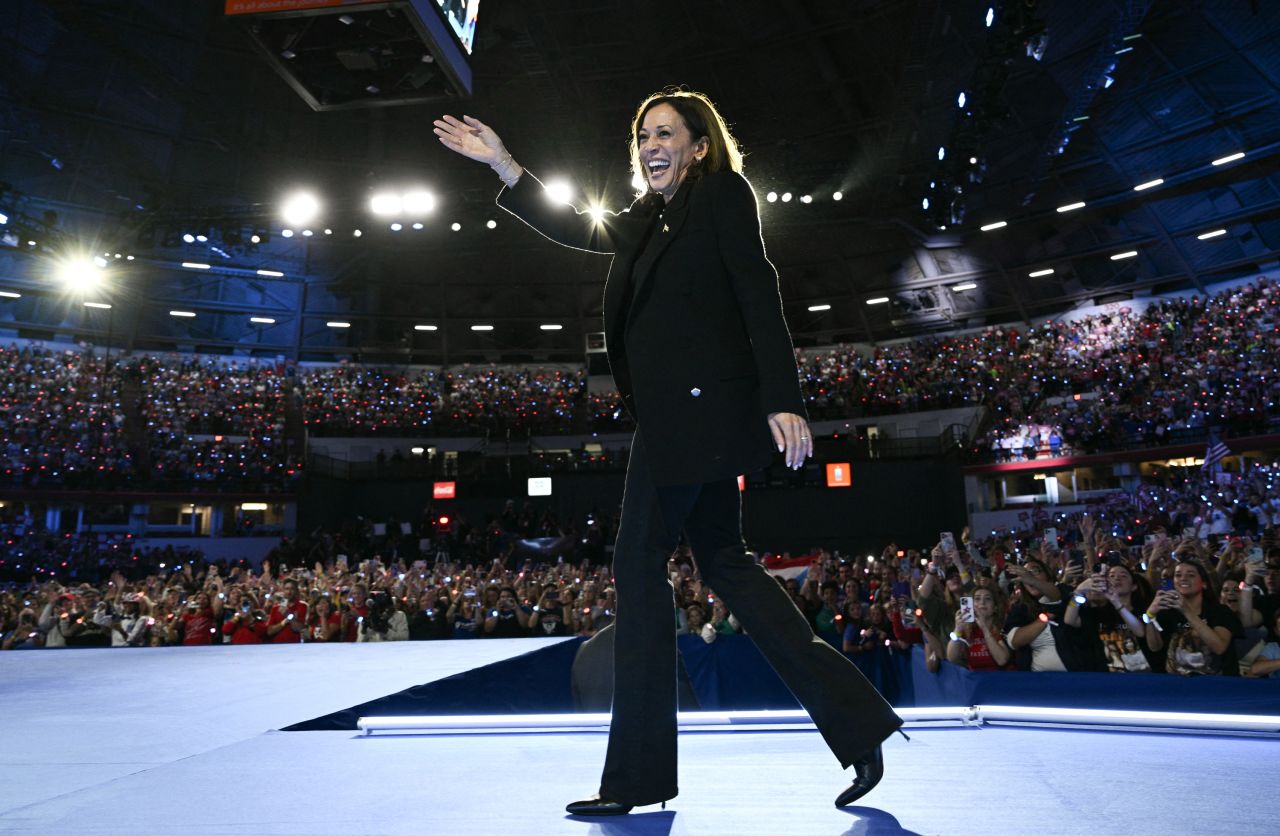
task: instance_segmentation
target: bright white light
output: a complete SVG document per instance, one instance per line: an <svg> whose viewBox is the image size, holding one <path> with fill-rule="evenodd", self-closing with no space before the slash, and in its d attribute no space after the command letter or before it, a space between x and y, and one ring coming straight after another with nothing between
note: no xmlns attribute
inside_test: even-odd
<svg viewBox="0 0 1280 836"><path fill-rule="evenodd" d="M995 17L995 11L994 7L990 7L987 12L985 18L985 24L988 29L993 25Z"/></svg>
<svg viewBox="0 0 1280 836"><path fill-rule="evenodd" d="M966 93L962 91L959 94L957 100L957 104L959 108L964 108L966 104L967 100Z"/></svg>
<svg viewBox="0 0 1280 836"><path fill-rule="evenodd" d="M289 228L284 228L281 233L282 237L287 238L292 238L294 235L294 231Z"/></svg>
<svg viewBox="0 0 1280 836"><path fill-rule="evenodd" d="M778 199L778 195L775 191L771 191L766 194L766 201L772 203L776 202Z"/></svg>
<svg viewBox="0 0 1280 836"><path fill-rule="evenodd" d="M111 309L112 305L108 303L96 302L83 302L84 306L86 307L98 309Z"/></svg>
<svg viewBox="0 0 1280 836"><path fill-rule="evenodd" d="M399 215L403 210L403 199L399 194L388 192L374 194L371 198L369 204L370 210L373 214L382 216Z"/></svg>
<svg viewBox="0 0 1280 836"><path fill-rule="evenodd" d="M336 328L347 328L351 327L351 323L344 321L328 321L326 323L327 327Z"/></svg>
<svg viewBox="0 0 1280 836"><path fill-rule="evenodd" d="M568 182L561 180L552 180L547 183L545 187L545 192L548 199L554 203L559 204L571 204L573 193L572 189Z"/></svg>
<svg viewBox="0 0 1280 836"><path fill-rule="evenodd" d="M646 192L647 188L647 183L643 175L639 173L635 173L631 181L631 185L634 191L638 193Z"/></svg>
<svg viewBox="0 0 1280 836"><path fill-rule="evenodd" d="M10 298L14 299L21 298L21 294L15 292L7 291L0 291L0 297L5 298Z"/></svg>
<svg viewBox="0 0 1280 836"><path fill-rule="evenodd" d="M930 207L930 198L926 197L922 199L922 208L927 211Z"/></svg>
<svg viewBox="0 0 1280 836"><path fill-rule="evenodd" d="M6 213L0 212L0 225L6 225L9 221L9 217Z"/></svg>
<svg viewBox="0 0 1280 836"><path fill-rule="evenodd" d="M415 331L433 332L438 330L438 326L434 325L422 324L413 326Z"/></svg>
<svg viewBox="0 0 1280 836"><path fill-rule="evenodd" d="M182 262L181 265L184 268L196 270L207 270L211 267L208 263L188 262Z"/></svg>
<svg viewBox="0 0 1280 836"><path fill-rule="evenodd" d="M789 192L784 192L781 196L780 200L784 203L790 202L792 198L792 194Z"/></svg>
<svg viewBox="0 0 1280 836"><path fill-rule="evenodd" d="M196 241L202 243L207 243L208 239L207 235L201 234L197 234L195 237Z"/></svg>
<svg viewBox="0 0 1280 836"><path fill-rule="evenodd" d="M412 224L412 229L419 231L425 228L423 222L416 222Z"/></svg>
<svg viewBox="0 0 1280 836"><path fill-rule="evenodd" d="M800 197L800 202L805 203L803 204L808 204L812 202L812 196L807 194Z"/></svg>
<svg viewBox="0 0 1280 836"><path fill-rule="evenodd" d="M456 222L451 224L451 230L455 232L460 231L462 227L460 223Z"/></svg>
<svg viewBox="0 0 1280 836"><path fill-rule="evenodd" d="M1219 229L1204 233L1198 236L1198 240L1202 241L1211 239L1228 234L1226 229Z"/></svg>
<svg viewBox="0 0 1280 836"><path fill-rule="evenodd" d="M594 222L598 223L602 221L605 213L603 208L597 205L591 205L588 209L588 213Z"/></svg>
<svg viewBox="0 0 1280 836"><path fill-rule="evenodd" d="M842 200L843 196L842 191L837 191L833 193L833 200L838 201Z"/></svg>
<svg viewBox="0 0 1280 836"><path fill-rule="evenodd" d="M255 502L245 502L240 505L240 509L243 511L266 511L269 507L267 503Z"/></svg>
<svg viewBox="0 0 1280 836"><path fill-rule="evenodd" d="M326 236L329 236L333 234L333 232L331 228L325 228L323 231Z"/></svg>
<svg viewBox="0 0 1280 836"><path fill-rule="evenodd" d="M280 271L265 269L259 269L255 272L259 275L269 277L282 277L286 274Z"/></svg>
<svg viewBox="0 0 1280 836"><path fill-rule="evenodd" d="M169 315L173 317L184 318L193 318L197 315L195 312L179 310L169 310Z"/></svg>
<svg viewBox="0 0 1280 836"><path fill-rule="evenodd" d="M946 154L946 150L944 146L940 146L937 153L937 159L940 161L944 161Z"/></svg>
<svg viewBox="0 0 1280 836"><path fill-rule="evenodd" d="M434 211L436 204L436 199L434 195L426 190L417 189L406 192L402 198L402 207L405 214L411 216L421 216Z"/></svg>
<svg viewBox="0 0 1280 836"><path fill-rule="evenodd" d="M976 289L977 284L973 282L968 282L955 285L951 289L956 292L961 292Z"/></svg>
<svg viewBox="0 0 1280 836"><path fill-rule="evenodd" d="M970 157L969 160L970 165L977 165L978 163L978 158L976 157Z"/></svg>
<svg viewBox="0 0 1280 836"><path fill-rule="evenodd" d="M411 454L417 455L421 455L425 452L425 448L419 446L415 446L410 449Z"/></svg>
<svg viewBox="0 0 1280 836"><path fill-rule="evenodd" d="M1134 51L1134 47L1125 47L1121 49L1116 50L1114 54L1118 56L1129 53Z"/></svg>
<svg viewBox="0 0 1280 836"><path fill-rule="evenodd" d="M1238 152L1233 154L1217 159L1212 162L1212 166L1218 166L1230 163L1246 157L1244 152Z"/></svg>
<svg viewBox="0 0 1280 836"><path fill-rule="evenodd" d="M1054 268L1048 268L1040 270L1029 273L1029 277L1036 278L1051 275L1055 273Z"/></svg>
<svg viewBox="0 0 1280 836"><path fill-rule="evenodd" d="M489 229L495 229L497 225L496 220L491 219L486 222L486 227Z"/></svg>
<svg viewBox="0 0 1280 836"><path fill-rule="evenodd" d="M832 306L829 304L815 304L817 305L811 305L806 309L810 312L819 312L826 311L830 310Z"/></svg>
<svg viewBox="0 0 1280 836"><path fill-rule="evenodd" d="M266 317L258 317L250 317L250 322L256 324L275 324L276 320L272 318Z"/></svg>
<svg viewBox="0 0 1280 836"><path fill-rule="evenodd" d="M403 230L403 226L400 222L395 222L389 225L390 231L395 231L397 232Z"/></svg>
<svg viewBox="0 0 1280 836"><path fill-rule="evenodd" d="M1138 251L1125 251L1127 252L1118 253L1110 256L1110 260L1116 261L1123 260L1138 256Z"/></svg>
<svg viewBox="0 0 1280 836"><path fill-rule="evenodd" d="M1009 226L1008 225L1007 221L1001 221L997 222L994 222L980 227L981 231L988 232Z"/></svg>
<svg viewBox="0 0 1280 836"><path fill-rule="evenodd" d="M866 305L874 305L883 304L889 302L889 297L877 297L866 300Z"/></svg>
<svg viewBox="0 0 1280 836"><path fill-rule="evenodd" d="M486 332L494 330L494 326L485 324L486 325L474 325L470 326L470 330L477 332Z"/></svg>
<svg viewBox="0 0 1280 836"><path fill-rule="evenodd" d="M353 230L353 237L358 238L362 236L362 230L357 228Z"/></svg>
<svg viewBox="0 0 1280 836"><path fill-rule="evenodd" d="M261 236L255 233L250 236L250 240L252 244L257 244L261 243Z"/></svg>
<svg viewBox="0 0 1280 836"><path fill-rule="evenodd" d="M552 481L551 477L528 477L527 484L527 492L529 496L550 496L552 493Z"/></svg>
<svg viewBox="0 0 1280 836"><path fill-rule="evenodd" d="M1164 178L1156 178L1156 179L1139 184L1134 187L1134 191L1143 191L1164 184Z"/></svg>
<svg viewBox="0 0 1280 836"><path fill-rule="evenodd" d="M559 331L563 329L563 325L559 324L540 324L540 330L545 331Z"/></svg>
<svg viewBox="0 0 1280 836"><path fill-rule="evenodd" d="M182 239L185 243L190 244L195 243L195 236L190 233L183 233Z"/></svg>
<svg viewBox="0 0 1280 836"><path fill-rule="evenodd" d="M292 227L305 227L318 217L321 207L319 200L312 192L302 191L293 194L284 200L281 209L281 218Z"/></svg>
<svg viewBox="0 0 1280 836"><path fill-rule="evenodd" d="M1057 213L1064 213L1085 207L1087 204L1082 201L1081 202L1073 203L1057 208Z"/></svg>

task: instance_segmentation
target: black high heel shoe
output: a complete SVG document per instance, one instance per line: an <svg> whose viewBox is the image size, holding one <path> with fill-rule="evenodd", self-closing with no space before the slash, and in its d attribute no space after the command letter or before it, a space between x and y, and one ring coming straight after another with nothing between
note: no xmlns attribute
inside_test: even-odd
<svg viewBox="0 0 1280 836"><path fill-rule="evenodd" d="M878 746L867 755L852 764L856 777L849 787L842 792L835 800L835 807L844 807L866 795L880 782L884 773L884 764L881 746Z"/></svg>
<svg viewBox="0 0 1280 836"><path fill-rule="evenodd" d="M598 795L591 798L573 802L567 805L566 810L569 814L579 816L602 816L625 815L633 809L633 805L601 799Z"/></svg>

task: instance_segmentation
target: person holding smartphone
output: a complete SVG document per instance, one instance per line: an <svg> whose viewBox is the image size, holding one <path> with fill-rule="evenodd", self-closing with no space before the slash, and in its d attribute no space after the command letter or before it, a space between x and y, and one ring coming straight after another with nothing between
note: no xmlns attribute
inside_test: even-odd
<svg viewBox="0 0 1280 836"><path fill-rule="evenodd" d="M1002 627L1005 617L1003 600L998 588L978 588L973 591L971 615L962 599L961 609L956 614L955 628L947 648L948 661L975 671L1011 670L1012 652L1005 642Z"/></svg>
<svg viewBox="0 0 1280 836"><path fill-rule="evenodd" d="M1244 634L1238 617L1218 602L1216 590L1207 571L1200 562L1183 558L1174 566L1173 589L1159 591L1147 611L1145 631L1148 645L1154 653L1165 652L1165 671L1182 675L1212 675L1239 676L1239 663L1233 641Z"/></svg>

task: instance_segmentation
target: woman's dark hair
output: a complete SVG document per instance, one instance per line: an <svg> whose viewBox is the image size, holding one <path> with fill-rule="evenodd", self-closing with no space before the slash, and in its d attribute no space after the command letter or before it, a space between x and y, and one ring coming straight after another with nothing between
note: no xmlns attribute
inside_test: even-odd
<svg viewBox="0 0 1280 836"><path fill-rule="evenodd" d="M1136 613L1145 613L1154 597L1150 580L1143 574L1134 572L1127 564L1120 563L1114 565L1108 570L1117 568L1123 570L1130 576L1134 589L1130 596L1130 602L1131 610Z"/></svg>
<svg viewBox="0 0 1280 836"><path fill-rule="evenodd" d="M697 92L671 87L647 97L639 106L632 120L629 145L632 173L643 178L644 172L640 161L638 135L647 111L660 104L667 104L680 115L695 141L705 136L708 141L708 151L703 159L690 165L687 177L696 177L726 169L741 173L743 169L743 154L723 118L707 95Z"/></svg>
<svg viewBox="0 0 1280 836"><path fill-rule="evenodd" d="M1219 587L1206 567L1198 560L1184 558L1178 560L1174 568L1175 573L1178 565L1187 565L1193 567L1199 575L1202 581L1202 599L1210 601L1216 604L1220 602L1220 592Z"/></svg>

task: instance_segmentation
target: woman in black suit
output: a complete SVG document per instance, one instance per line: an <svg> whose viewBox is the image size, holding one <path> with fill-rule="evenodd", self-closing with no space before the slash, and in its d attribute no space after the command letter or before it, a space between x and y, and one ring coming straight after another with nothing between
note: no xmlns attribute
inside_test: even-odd
<svg viewBox="0 0 1280 836"><path fill-rule="evenodd" d="M576 815L614 815L676 797L676 645L671 613L674 603L665 565L683 532L706 584L720 595L806 710L843 766L855 766L856 779L835 801L841 807L870 791L884 773L880 745L902 722L854 665L814 634L789 597L744 551L736 476L768 466L774 446L794 469L813 453L790 336L783 317L776 272L765 255L754 193L741 174L742 156L722 117L704 95L684 90L652 95L638 107L631 129L631 165L646 181L647 190L622 214L593 215L547 201L541 182L515 162L495 132L475 118L443 116L434 129L445 147L490 165L505 183L497 204L558 244L614 256L604 292L606 345L616 384L636 424L613 563L618 595L612 722L599 795L566 808Z"/></svg>

